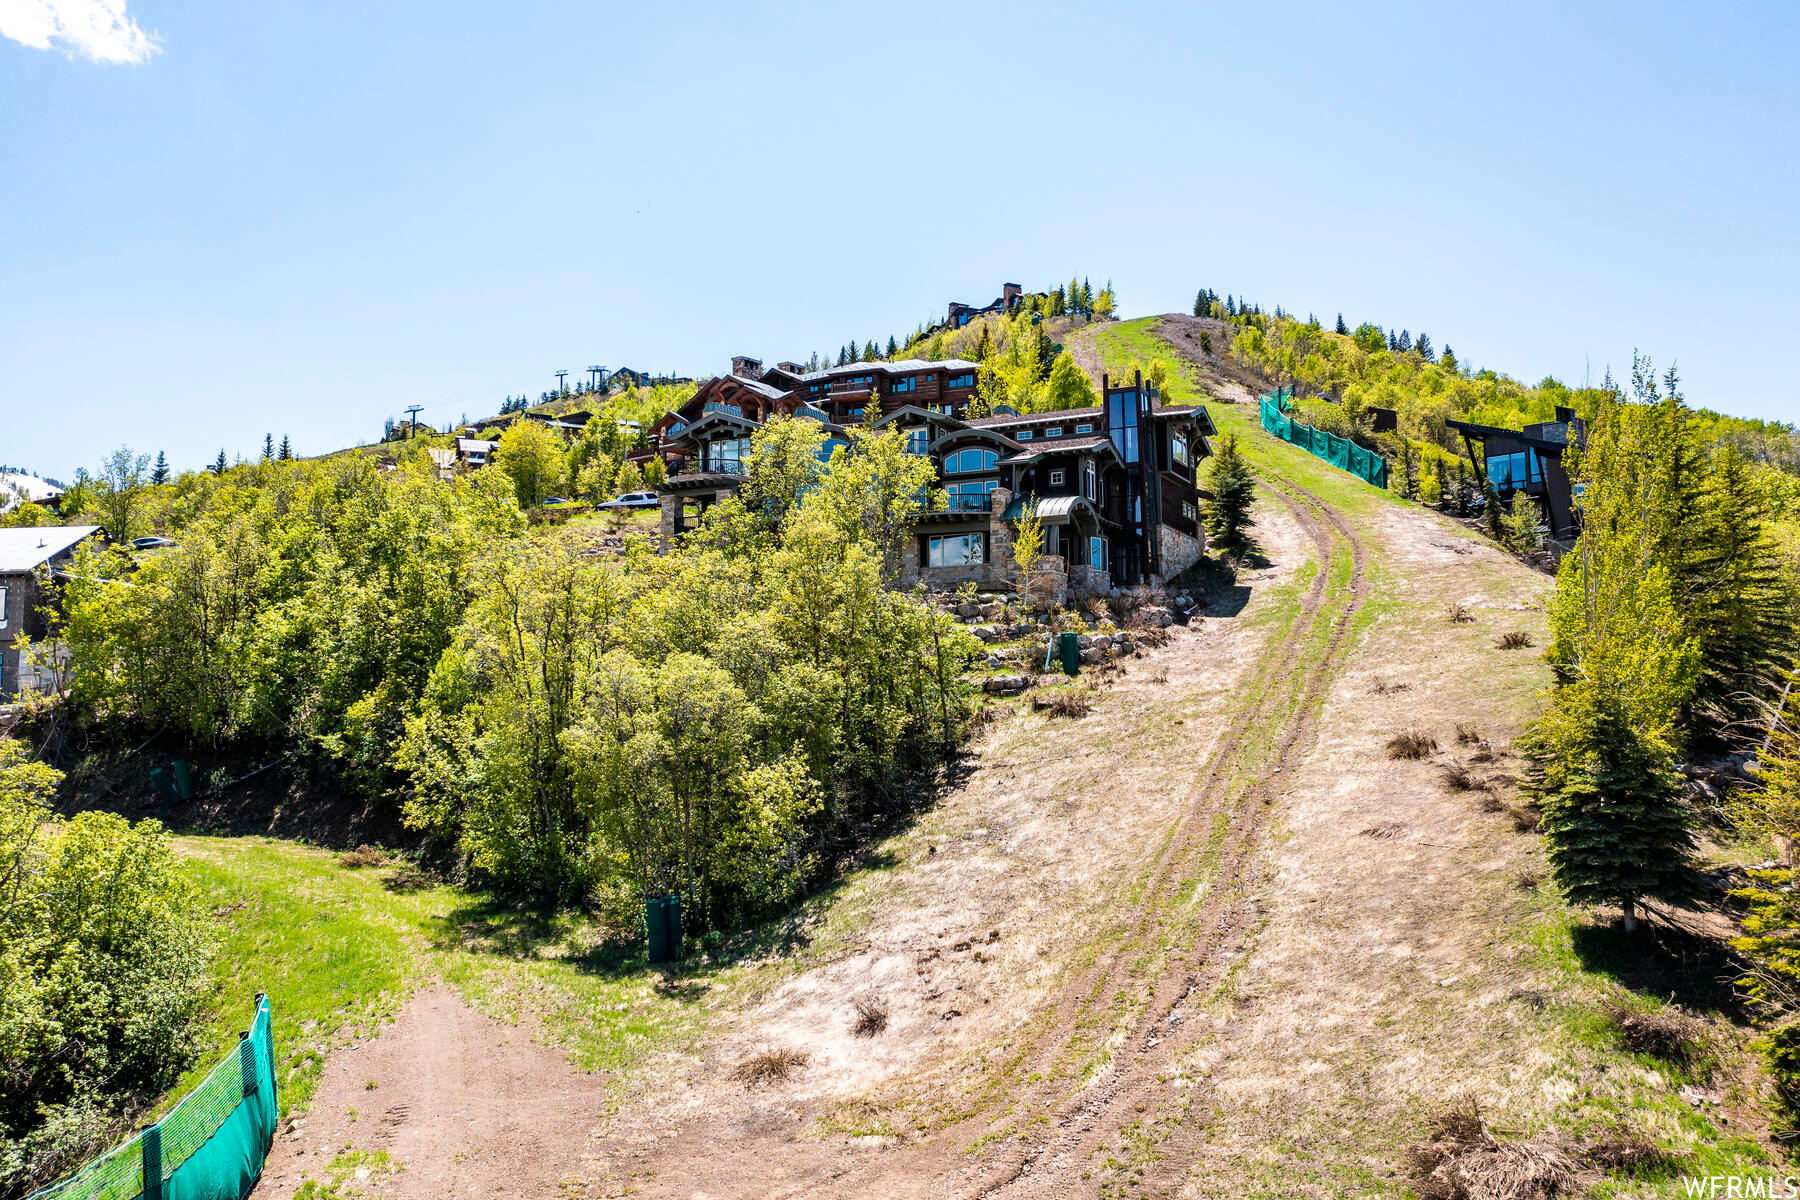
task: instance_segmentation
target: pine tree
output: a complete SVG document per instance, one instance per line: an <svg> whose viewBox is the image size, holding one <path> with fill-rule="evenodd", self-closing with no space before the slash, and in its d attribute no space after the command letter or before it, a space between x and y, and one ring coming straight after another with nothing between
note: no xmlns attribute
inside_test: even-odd
<svg viewBox="0 0 1800 1200"><path fill-rule="evenodd" d="M1702 484L1691 543L1683 570L1689 624L1699 648L1700 672L1683 712L1689 726L1709 742L1722 742L1735 731L1740 737L1766 720L1767 707L1792 663L1797 630L1797 586L1770 531L1772 511L1768 493L1756 484L1748 466L1733 447L1718 449Z"/></svg>
<svg viewBox="0 0 1800 1200"><path fill-rule="evenodd" d="M222 448L213 467L215 474L223 474L228 467L225 449Z"/></svg>
<svg viewBox="0 0 1800 1200"><path fill-rule="evenodd" d="M1193 308L1192 316L1200 317L1205 315L1205 293L1203 289L1197 292Z"/></svg>
<svg viewBox="0 0 1800 1200"><path fill-rule="evenodd" d="M1410 438L1401 438L1401 454L1403 495L1410 500L1419 500L1419 456L1416 448Z"/></svg>
<svg viewBox="0 0 1800 1200"><path fill-rule="evenodd" d="M1398 337L1390 330L1387 335L1387 339L1388 349L1392 352L1396 352L1400 349Z"/></svg>
<svg viewBox="0 0 1800 1200"><path fill-rule="evenodd" d="M1421 358L1428 362L1433 361L1433 352L1429 337L1422 332L1415 343L1415 347Z"/></svg>
<svg viewBox="0 0 1800 1200"><path fill-rule="evenodd" d="M990 326L984 321L975 356L975 361L984 362L989 358L992 352L992 340L990 334Z"/></svg>
<svg viewBox="0 0 1800 1200"><path fill-rule="evenodd" d="M1220 439L1210 467L1211 499L1204 501L1204 524L1209 535L1216 544L1237 548L1244 544L1244 531L1252 523L1250 514L1254 498L1253 476L1239 449L1236 436L1228 433Z"/></svg>
<svg viewBox="0 0 1800 1200"><path fill-rule="evenodd" d="M1503 522L1504 507L1490 478L1484 476L1482 480L1483 509L1490 536L1495 542L1504 544L1506 531Z"/></svg>
<svg viewBox="0 0 1800 1200"><path fill-rule="evenodd" d="M1458 372L1459 364L1452 348L1446 343L1441 358L1441 365L1453 373Z"/></svg>
<svg viewBox="0 0 1800 1200"><path fill-rule="evenodd" d="M886 347L885 359L893 360L898 353L899 347L895 337L890 335Z"/></svg>
<svg viewBox="0 0 1800 1200"><path fill-rule="evenodd" d="M1349 335L1349 329L1341 312L1337 314L1335 332L1340 335Z"/></svg>
<svg viewBox="0 0 1800 1200"><path fill-rule="evenodd" d="M870 340L865 345L860 361L874 362L878 359L879 355L874 341Z"/></svg>
<svg viewBox="0 0 1800 1200"><path fill-rule="evenodd" d="M166 484L169 480L170 472L165 453L159 450L151 475L150 482L154 485Z"/></svg>
<svg viewBox="0 0 1800 1200"><path fill-rule="evenodd" d="M1607 692L1584 683L1561 687L1543 721L1520 740L1527 762L1526 789L1540 804L1547 857L1553 879L1572 903L1621 905L1626 931L1635 928L1637 905L1647 897L1678 904L1691 902L1699 893L1692 809L1684 803L1673 751L1665 738L1645 730L1625 705Z"/></svg>
<svg viewBox="0 0 1800 1200"><path fill-rule="evenodd" d="M274 461L275 452L275 444L271 433L266 433L264 446L261 457L261 461L265 463Z"/></svg>
<svg viewBox="0 0 1800 1200"><path fill-rule="evenodd" d="M1228 293L1226 306L1228 315L1234 317L1238 314L1238 309L1234 297Z"/></svg>
<svg viewBox="0 0 1800 1200"><path fill-rule="evenodd" d="M1399 351L1403 352L1407 352L1411 350L1413 345L1410 333L1403 329L1399 335L1398 344Z"/></svg>
<svg viewBox="0 0 1800 1200"><path fill-rule="evenodd" d="M290 461L293 457L291 446L288 435L284 434L278 453L278 457L280 461Z"/></svg>
<svg viewBox="0 0 1800 1200"><path fill-rule="evenodd" d="M1454 507L1454 497L1444 458L1440 457L1434 460L1434 466L1438 492L1438 504L1441 509L1448 511Z"/></svg>

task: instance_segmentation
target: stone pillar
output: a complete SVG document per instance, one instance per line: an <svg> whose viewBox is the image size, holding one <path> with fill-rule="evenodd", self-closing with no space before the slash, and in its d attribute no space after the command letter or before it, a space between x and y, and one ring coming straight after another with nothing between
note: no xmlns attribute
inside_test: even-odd
<svg viewBox="0 0 1800 1200"><path fill-rule="evenodd" d="M660 519L659 530L659 548L662 553L668 553L672 546L677 524L683 501L679 494L663 493L659 498Z"/></svg>

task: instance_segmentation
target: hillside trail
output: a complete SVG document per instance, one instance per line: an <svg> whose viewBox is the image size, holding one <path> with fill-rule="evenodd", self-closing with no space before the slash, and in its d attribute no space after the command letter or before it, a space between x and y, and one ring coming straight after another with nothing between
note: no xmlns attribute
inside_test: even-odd
<svg viewBox="0 0 1800 1200"><path fill-rule="evenodd" d="M981 989L941 975L944 934L930 935L944 913L908 913L894 896L879 935L890 943L788 985L745 1018L738 1034L706 1056L681 1102L627 1108L602 1134L618 1165L606 1193L680 1197L1059 1196L1078 1192L1091 1160L1170 1093L1173 1062L1207 1032L1189 1008L1224 985L1261 913L1265 832L1282 784L1307 750L1316 712L1343 658L1354 616L1369 597L1368 552L1354 528L1318 497L1286 481L1265 477L1259 531L1266 564L1245 590L1262 594L1239 615L1220 614L1152 659L1143 681L1128 677L1062 738L1062 753L1083 745L1092 759L1081 801L1136 809L1120 888L1104 896L1109 913L1060 939L1032 913L1031 880L1013 878L989 900L1008 916L944 922L951 930L976 929L946 948L966 958L990 918L1041 944L1032 956L1062 953L1070 960L1036 987L1011 976L986 985L1009 1009L955 1038L934 1032L929 1043L884 1064L882 1047L820 1032L844 1024L843 1010L859 986L881 985L892 1009L910 991L953 1000ZM808 1066L787 1083L751 1090L721 1078L735 1058L775 1044L808 1053ZM1147 708L1191 709L1195 733L1152 749L1141 744ZM979 769L1028 808L1055 799L1016 774L1019 763L989 751ZM1091 825L1035 869L1053 873L1090 850L1101 854L1112 839ZM915 1040L916 1019L876 1040ZM940 1027L965 1015L955 1001L932 1023ZM1123 724L1106 737L1106 709Z"/></svg>
<svg viewBox="0 0 1800 1200"><path fill-rule="evenodd" d="M978 734L965 778L849 885L811 951L744 996L719 990L709 1032L619 1081L581 1076L531 1032L484 1021L443 990L413 1001L381 1039L327 1063L313 1125L293 1147L373 1144L370 1126L330 1111L356 1105L370 1053L391 1039L474 1066L376 1077L383 1105L430 1114L428 1137L391 1145L406 1169L366 1186L380 1196L559 1194L568 1197L1021 1197L1251 1193L1317 1177L1294 1194L1380 1192L1394 1116L1456 1072L1459 1082L1512 1033L1510 1008L1490 1001L1451 1020L1423 1005L1463 1002L1465 987L1508 990L1481 941L1497 919L1482 880L1519 870L1527 852L1465 798L1446 797L1430 763L1393 764L1377 748L1396 710L1430 728L1468 719L1503 736L1506 705L1470 687L1491 635L1473 628L1451 649L1418 621L1451 600L1512 622L1541 599L1544 581L1430 513L1381 504L1354 516L1266 465L1260 468L1255 557L1191 628L1116 671L1084 673L1091 714L1062 721L1022 708ZM747 1087L734 1068L772 1048L795 1056L788 1077ZM886 1028L858 1036L857 1001L885 1005ZM292 1195L295 1161L268 1194ZM1384 609L1368 608L1379 574Z"/></svg>

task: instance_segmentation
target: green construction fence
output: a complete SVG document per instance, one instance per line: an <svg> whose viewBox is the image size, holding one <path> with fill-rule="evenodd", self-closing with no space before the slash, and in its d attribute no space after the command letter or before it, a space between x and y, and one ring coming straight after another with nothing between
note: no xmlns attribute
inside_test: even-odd
<svg viewBox="0 0 1800 1200"><path fill-rule="evenodd" d="M1269 433L1291 443L1379 488L1388 488L1388 465L1385 458L1350 441L1307 425L1288 416L1286 411L1292 396L1291 388L1282 388L1260 397L1261 423Z"/></svg>
<svg viewBox="0 0 1800 1200"><path fill-rule="evenodd" d="M266 996L258 995L252 1023L234 1051L221 1059L203 1081L163 1118L67 1178L33 1194L29 1200L242 1200L256 1185L275 1134L279 1112L269 1005Z"/></svg>

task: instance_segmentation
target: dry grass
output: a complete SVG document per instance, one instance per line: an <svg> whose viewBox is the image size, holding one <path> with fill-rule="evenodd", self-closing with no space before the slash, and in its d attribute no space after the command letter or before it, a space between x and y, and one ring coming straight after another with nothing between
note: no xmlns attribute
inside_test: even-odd
<svg viewBox="0 0 1800 1200"><path fill-rule="evenodd" d="M1152 648L1159 648L1167 645L1171 641L1171 636L1167 629L1152 627L1146 627L1134 633L1135 639L1142 645Z"/></svg>
<svg viewBox="0 0 1800 1200"><path fill-rule="evenodd" d="M1474 617L1468 606L1458 603L1448 605L1447 613L1449 621L1453 624L1462 624L1474 622Z"/></svg>
<svg viewBox="0 0 1800 1200"><path fill-rule="evenodd" d="M1460 761L1452 761L1440 765L1439 770L1445 784L1450 790L1455 792L1490 791L1490 786L1488 782L1472 773L1466 765Z"/></svg>
<svg viewBox="0 0 1800 1200"><path fill-rule="evenodd" d="M1060 691L1048 695L1040 694L1033 698L1033 710L1046 712L1053 716L1072 718L1079 718L1087 715L1091 710L1091 706L1085 697L1072 692Z"/></svg>
<svg viewBox="0 0 1800 1200"><path fill-rule="evenodd" d="M1422 729L1413 728L1396 733L1385 743L1386 755L1391 759L1423 759L1438 750L1438 744L1434 736Z"/></svg>
<svg viewBox="0 0 1800 1200"><path fill-rule="evenodd" d="M1372 691L1379 696L1387 696L1402 693L1410 689L1410 684L1403 681L1395 681L1382 677L1376 679L1372 685Z"/></svg>
<svg viewBox="0 0 1800 1200"><path fill-rule="evenodd" d="M1458 721L1456 728L1456 736L1458 743L1468 745L1478 745L1485 744L1480 732L1474 727Z"/></svg>
<svg viewBox="0 0 1800 1200"><path fill-rule="evenodd" d="M1588 1163L1603 1170L1631 1172L1667 1167L1674 1164L1681 1157L1659 1147L1645 1132L1620 1124L1584 1148L1583 1157Z"/></svg>
<svg viewBox="0 0 1800 1200"><path fill-rule="evenodd" d="M1532 832L1537 830L1542 820L1541 813L1534 808L1519 806L1509 806L1508 810L1516 830L1520 832Z"/></svg>
<svg viewBox="0 0 1800 1200"><path fill-rule="evenodd" d="M386 853L378 847L365 844L353 849L342 853L337 857L340 865L352 869L383 866L388 860Z"/></svg>
<svg viewBox="0 0 1800 1200"><path fill-rule="evenodd" d="M1523 631L1511 631L1503 634L1495 643L1495 649L1514 649L1531 647L1534 643L1530 633Z"/></svg>
<svg viewBox="0 0 1800 1200"><path fill-rule="evenodd" d="M860 1037L874 1037L886 1030L888 1023L888 1007L886 999L878 995L866 995L856 999L853 1005L855 1017L851 1027L853 1035Z"/></svg>
<svg viewBox="0 0 1800 1200"><path fill-rule="evenodd" d="M1405 827L1400 824L1383 824L1362 829L1358 835L1378 840L1390 840L1402 833Z"/></svg>
<svg viewBox="0 0 1800 1200"><path fill-rule="evenodd" d="M733 1066L728 1077L749 1087L766 1084L784 1082L793 1074L806 1066L810 1056L805 1052L786 1047L770 1047L751 1055Z"/></svg>
<svg viewBox="0 0 1800 1200"><path fill-rule="evenodd" d="M1460 1100L1430 1118L1427 1123L1431 1137L1428 1142L1412 1146L1407 1150L1407 1164L1414 1192L1424 1200L1551 1200L1574 1190L1576 1164L1560 1147L1546 1140L1503 1140L1492 1135L1473 1100Z"/></svg>
<svg viewBox="0 0 1800 1200"><path fill-rule="evenodd" d="M1608 1024L1621 1044L1629 1051L1644 1054L1674 1063L1693 1064L1704 1057L1710 1041L1705 1023L1679 1007L1648 1011L1632 1007L1615 999L1606 1005L1603 1011Z"/></svg>

